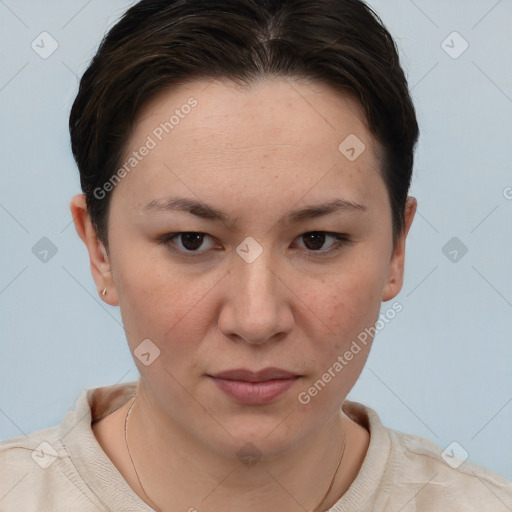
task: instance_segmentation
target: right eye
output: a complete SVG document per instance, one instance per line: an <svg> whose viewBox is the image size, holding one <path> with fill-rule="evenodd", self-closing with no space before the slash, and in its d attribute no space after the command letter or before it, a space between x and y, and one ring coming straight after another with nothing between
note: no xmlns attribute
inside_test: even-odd
<svg viewBox="0 0 512 512"><path fill-rule="evenodd" d="M199 249L203 243L206 237L210 237L205 233L197 232L178 232L174 233L169 233L159 237L159 243L164 244L170 251L180 253L186 256L194 254L202 254L209 249L199 251Z"/></svg>

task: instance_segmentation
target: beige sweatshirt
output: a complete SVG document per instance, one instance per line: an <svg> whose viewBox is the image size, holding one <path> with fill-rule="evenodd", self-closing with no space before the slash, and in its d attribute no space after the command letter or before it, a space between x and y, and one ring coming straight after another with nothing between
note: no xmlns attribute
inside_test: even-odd
<svg viewBox="0 0 512 512"><path fill-rule="evenodd" d="M91 421L103 417L126 402L134 392L136 383L132 382L112 387L85 389L77 399L74 410L68 412L60 425L1 442L0 447L0 512L133 512L152 511L129 486L97 442L91 427ZM370 431L370 444L363 464L358 475L348 490L328 512L374 512L381 511L404 512L422 511L479 512L512 512L512 484L490 471L466 461L461 463L451 450L445 451L426 439L401 433L385 427L373 410L358 403L346 400L342 406L346 414ZM242 502L239 510L244 511Z"/></svg>

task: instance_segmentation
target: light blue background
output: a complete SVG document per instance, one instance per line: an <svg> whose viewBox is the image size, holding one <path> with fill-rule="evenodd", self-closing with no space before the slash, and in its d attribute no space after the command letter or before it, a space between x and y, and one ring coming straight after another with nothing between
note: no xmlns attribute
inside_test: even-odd
<svg viewBox="0 0 512 512"><path fill-rule="evenodd" d="M375 0L371 2L397 41L412 90L421 129L412 193L419 200L419 210L409 237L405 285L398 298L404 309L378 336L364 372L349 397L375 408L388 427L425 437L444 447L455 440L469 452L469 459L512 479L512 271L512 199L512 149L512 71L511 2L494 0L408 1ZM71 223L68 200L79 191L78 172L72 159L67 128L69 110L77 90L77 82L92 57L104 32L131 3L120 1L48 1L8 0L0 3L0 40L3 48L0 81L1 132L0 221L2 236L0 275L1 338L0 353L0 439L5 439L58 423L83 388L137 379L137 373L126 345L119 312L99 300L90 272L87 254ZM30 46L42 31L48 31L60 46L48 59L42 59ZM467 50L455 60L444 51L440 43L455 30L470 44ZM468 253L455 264L442 253L442 246L455 235L468 247ZM31 248L44 236L57 246L57 254L44 264L35 257Z"/></svg>

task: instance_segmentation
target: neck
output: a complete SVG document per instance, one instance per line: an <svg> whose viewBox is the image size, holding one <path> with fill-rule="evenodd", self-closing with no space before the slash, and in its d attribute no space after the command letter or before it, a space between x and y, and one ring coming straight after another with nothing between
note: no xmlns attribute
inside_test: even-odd
<svg viewBox="0 0 512 512"><path fill-rule="evenodd" d="M130 409L129 419L126 423L129 463L119 470L141 499L157 510L206 510L216 512L239 509L242 499L244 511L278 510L319 512L332 506L347 489L357 473L364 457L369 439L360 437L362 429L341 413L334 415L322 429L297 446L279 457L258 459L257 454L248 452L249 456L254 455L256 460L223 456L213 451L176 424L149 401L143 391L138 388L135 401L131 400L123 408L124 420Z"/></svg>

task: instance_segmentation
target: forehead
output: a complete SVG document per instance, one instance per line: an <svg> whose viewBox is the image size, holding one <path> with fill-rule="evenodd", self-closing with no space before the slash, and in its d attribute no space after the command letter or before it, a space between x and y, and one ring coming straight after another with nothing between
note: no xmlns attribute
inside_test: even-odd
<svg viewBox="0 0 512 512"><path fill-rule="evenodd" d="M242 86L227 80L200 80L174 87L151 99L139 113L122 164L136 158L137 162L118 186L140 203L162 196L166 190L178 188L189 193L216 195L229 200L232 191L253 196L258 193L269 198L280 188L283 199L289 195L292 183L299 197L307 193L311 195L339 187L344 191L344 198L355 202L383 185L379 170L378 144L368 129L361 107L352 96L335 91L327 85L315 82L278 77L264 79Z"/></svg>
<svg viewBox="0 0 512 512"><path fill-rule="evenodd" d="M365 116L359 103L351 93L336 91L329 86L318 82L281 77L266 77L243 85L225 79L192 81L162 92L149 100L139 113L131 138L133 142L150 132L160 142L171 142L171 138L178 139L181 133L187 137L208 135L199 139L193 138L188 142L202 144L206 147L221 143L223 147L250 147L250 136L275 146L277 134L280 141L311 146L329 133L335 141L351 134L357 135L370 145L374 145L374 139L370 140ZM217 130L220 125L224 130ZM184 122L187 118L193 121Z"/></svg>

